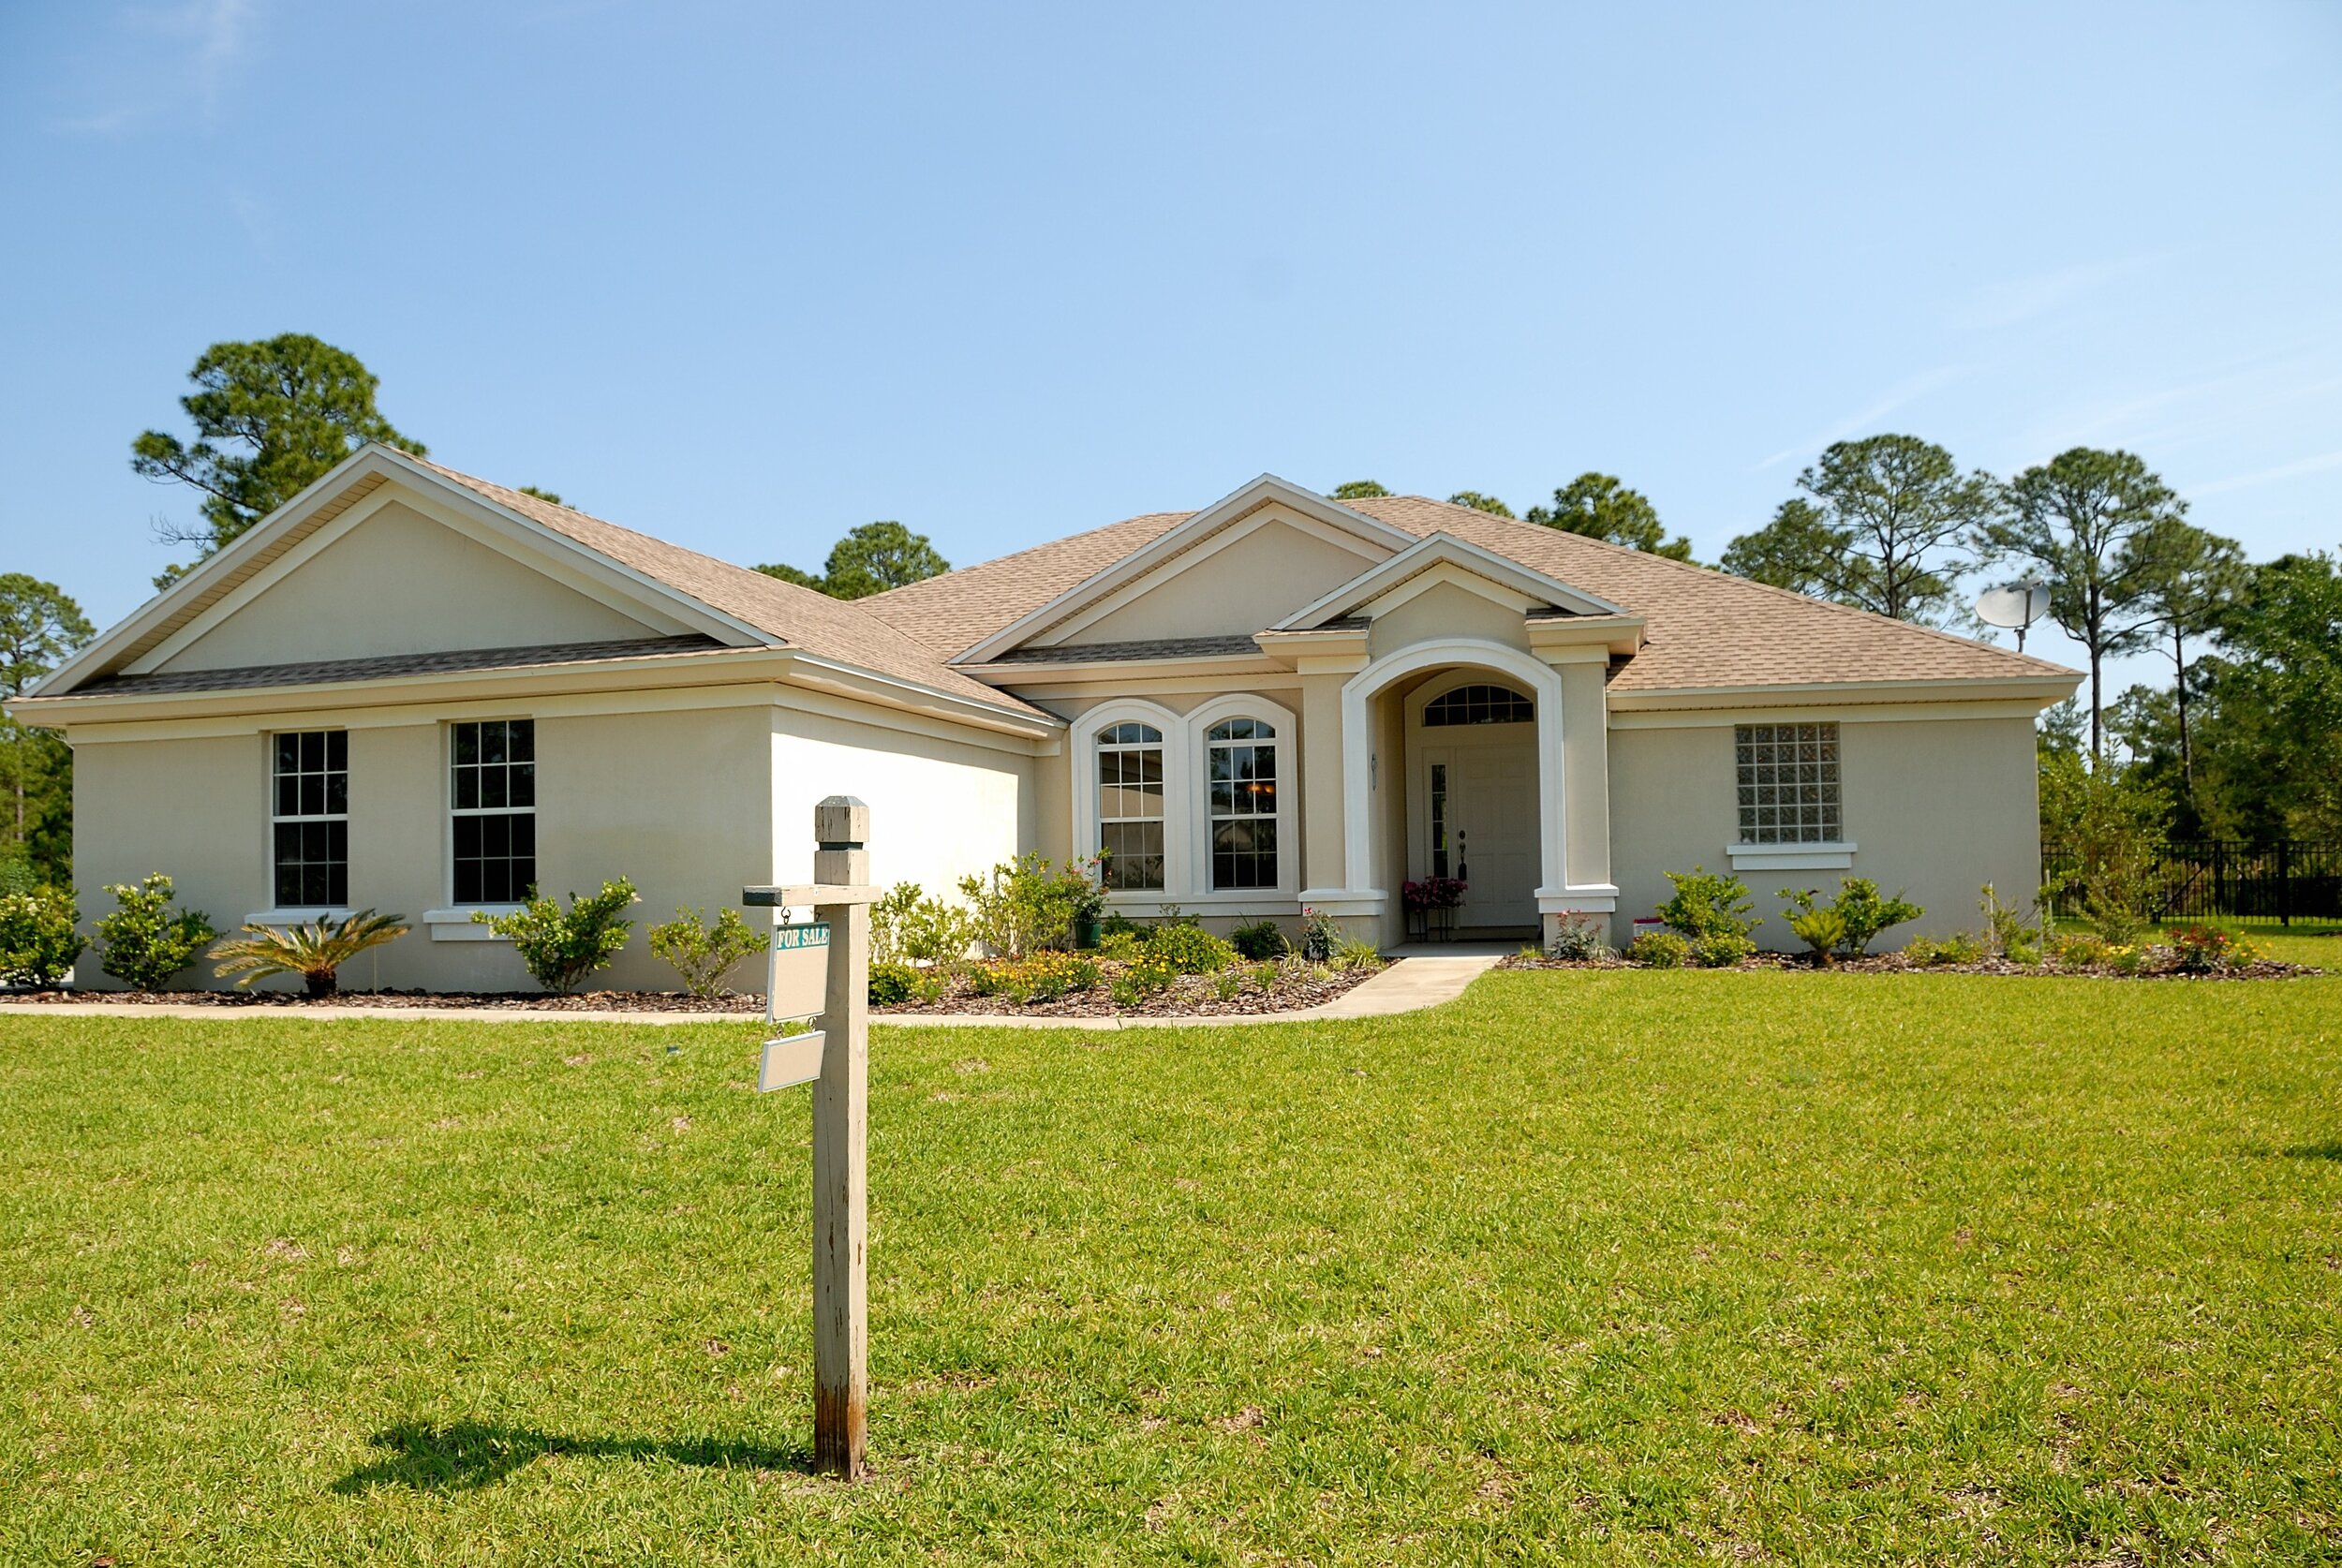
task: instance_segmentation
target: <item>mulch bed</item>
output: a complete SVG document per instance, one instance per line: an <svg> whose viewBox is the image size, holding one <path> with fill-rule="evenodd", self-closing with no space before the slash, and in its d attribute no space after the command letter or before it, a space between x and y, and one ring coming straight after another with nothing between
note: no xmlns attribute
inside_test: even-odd
<svg viewBox="0 0 2342 1568"><path fill-rule="evenodd" d="M1987 958L1972 964L1921 964L1895 952L1849 960L1841 959L1825 971L1804 956L1760 952L1733 968L1745 970L1762 969L1859 974L1971 974L2039 977L2055 976L2123 980L2216 981L2288 979L2324 974L2323 969L2262 958L2244 966L2207 971L2191 971L2179 969L2167 953L2161 956L2159 967L2143 966L2129 974L2110 966L2067 968L2051 961L2028 967L2004 958ZM1498 968L1520 969L1636 969L1651 968L1618 956L1603 959L1575 960L1524 953L1501 959Z"/></svg>
<svg viewBox="0 0 2342 1568"><path fill-rule="evenodd" d="M562 995L537 993L455 994L393 990L373 991L346 990L330 998L312 998L302 993L226 990L137 993L123 991L9 989L0 989L0 999L70 1007L77 1004L110 1003L299 1011L317 1007L357 1006L420 1010L471 1009L578 1012L601 1011L662 1012L763 1016L762 997L735 995L702 999L682 993L604 991Z"/></svg>
<svg viewBox="0 0 2342 1568"><path fill-rule="evenodd" d="M1141 998L1134 1006L1117 1006L1104 979L1096 986L1054 1001L1019 1004L1005 997L974 995L965 976L956 979L947 992L930 1003L911 1002L872 1008L872 1015L926 1014L1054 1017L1124 1016L1259 1016L1312 1007L1333 1000L1380 970L1317 969L1297 964L1282 964L1270 987L1257 988L1248 976L1234 995L1223 998L1215 976L1178 976L1167 989Z"/></svg>

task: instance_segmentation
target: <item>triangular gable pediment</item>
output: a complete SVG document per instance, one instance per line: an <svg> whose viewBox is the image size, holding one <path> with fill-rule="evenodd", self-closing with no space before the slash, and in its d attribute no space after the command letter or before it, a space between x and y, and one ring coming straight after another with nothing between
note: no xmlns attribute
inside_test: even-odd
<svg viewBox="0 0 2342 1568"><path fill-rule="evenodd" d="M1630 617L1620 606L1447 533L1437 532L1421 539L1311 602L1268 629L1280 632L1309 631L1355 617L1373 618L1435 586L1451 584L1525 614L1545 612L1575 616Z"/></svg>
<svg viewBox="0 0 2342 1568"><path fill-rule="evenodd" d="M1172 614L1186 631L1223 629L1249 635L1282 614L1295 599L1340 583L1415 544L1415 536L1271 475L1264 475L975 644L953 662L968 664L995 660L1021 647L1038 647L1161 635L1153 622ZM1227 620L1225 629L1197 623L1198 614Z"/></svg>
<svg viewBox="0 0 2342 1568"><path fill-rule="evenodd" d="M37 695L61 696L101 677L447 652L466 648L704 636L728 646L769 645L776 639L492 501L400 452L372 446L347 460L92 643L43 682Z"/></svg>

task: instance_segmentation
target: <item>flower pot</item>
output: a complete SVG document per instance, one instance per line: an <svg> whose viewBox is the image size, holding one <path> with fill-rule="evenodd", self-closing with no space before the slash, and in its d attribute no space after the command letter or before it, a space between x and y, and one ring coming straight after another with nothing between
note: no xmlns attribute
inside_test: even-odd
<svg viewBox="0 0 2342 1568"><path fill-rule="evenodd" d="M1074 946L1078 950L1093 950L1098 947L1102 935L1102 917L1098 915L1077 916L1073 925Z"/></svg>

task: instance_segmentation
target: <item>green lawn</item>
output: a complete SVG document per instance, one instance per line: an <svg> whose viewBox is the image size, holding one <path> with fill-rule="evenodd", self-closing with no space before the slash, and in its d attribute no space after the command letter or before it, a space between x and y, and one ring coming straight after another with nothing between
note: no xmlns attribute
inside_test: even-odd
<svg viewBox="0 0 2342 1568"><path fill-rule="evenodd" d="M1435 1013L1340 1025L1122 1032L881 1031L873 1068L873 1478L851 1488L808 1475L807 1095L751 1095L752 1028L0 1019L0 1563L627 1562L2096 1561L2342 1561L2342 978L2253 984L1615 971L1495 974Z"/></svg>

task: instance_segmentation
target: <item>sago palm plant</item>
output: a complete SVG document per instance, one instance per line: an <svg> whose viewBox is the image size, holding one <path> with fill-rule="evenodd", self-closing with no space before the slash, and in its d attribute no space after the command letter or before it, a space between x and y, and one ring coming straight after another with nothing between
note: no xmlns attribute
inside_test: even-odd
<svg viewBox="0 0 2342 1568"><path fill-rule="evenodd" d="M235 973L239 988L275 974L301 976L311 998L331 997L338 992L337 969L367 949L391 941L411 929L398 915L380 915L369 908L334 923L323 918L279 928L249 923L241 928L243 934L215 946L209 956L220 961L215 972L222 979Z"/></svg>

